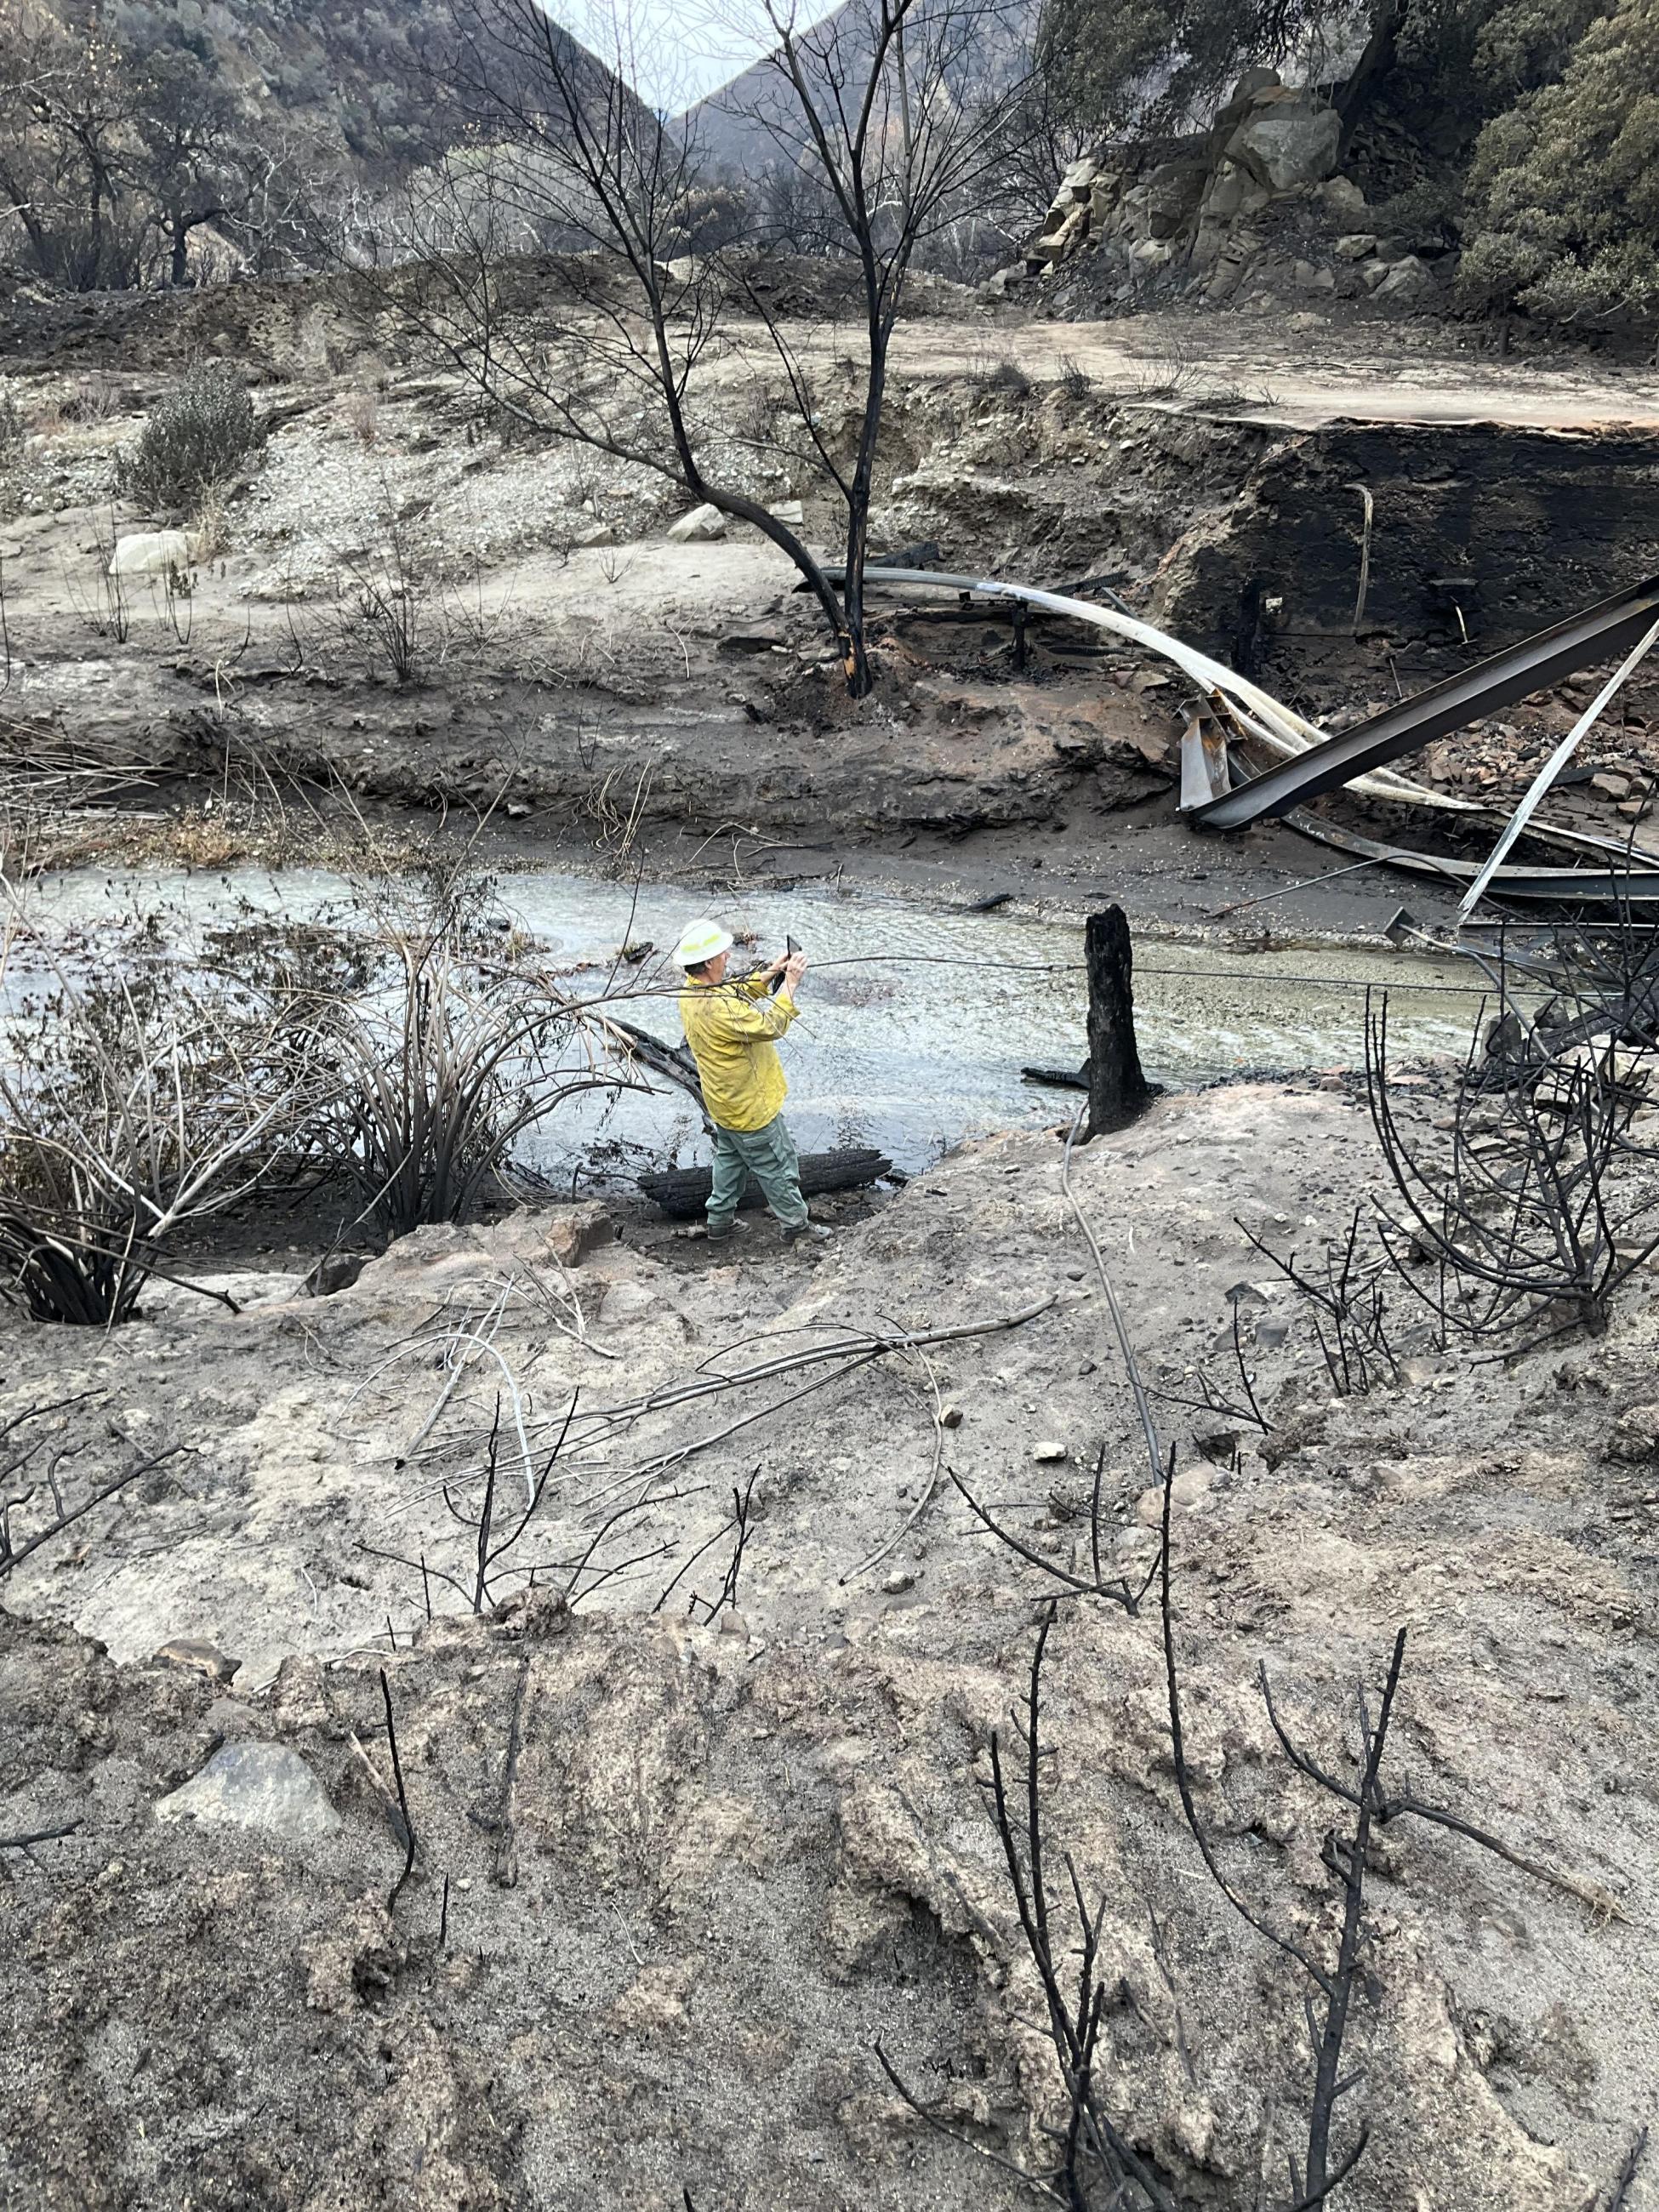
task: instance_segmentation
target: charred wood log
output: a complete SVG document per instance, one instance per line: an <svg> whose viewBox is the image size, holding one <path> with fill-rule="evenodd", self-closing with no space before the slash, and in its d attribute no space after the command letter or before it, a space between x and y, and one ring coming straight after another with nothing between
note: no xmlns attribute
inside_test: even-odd
<svg viewBox="0 0 1659 2212"><path fill-rule="evenodd" d="M808 1197L866 1185L893 1172L892 1160L872 1148L854 1148L800 1157L800 1190ZM704 1212L710 1192L712 1177L708 1168L650 1171L638 1177L639 1187L665 1214L675 1218L694 1218ZM739 1204L746 1209L763 1203L758 1187L750 1177Z"/></svg>

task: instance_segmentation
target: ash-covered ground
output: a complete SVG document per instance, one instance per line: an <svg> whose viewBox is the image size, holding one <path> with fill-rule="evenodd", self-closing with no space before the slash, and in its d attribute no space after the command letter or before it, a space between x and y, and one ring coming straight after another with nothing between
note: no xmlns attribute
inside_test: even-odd
<svg viewBox="0 0 1659 2212"><path fill-rule="evenodd" d="M70 1829L0 1858L4 2199L16 2205L896 2206L1024 2202L1005 2162L1050 2166L1063 2100L1041 1997L988 1804L994 1732L1018 1790L1012 1715L1053 1593L1037 1770L1052 1907L1073 1946L1064 1854L1101 1914L1101 2103L1182 2206L1245 2208L1285 2195L1312 2080L1295 1966L1231 1908L1197 1851L1176 1790L1156 1585L1136 1613L1058 1584L1038 1563L1090 1580L1095 1468L1104 1544L1136 1589L1157 1557L1158 1497L1085 1236L1064 1189L1058 1136L1008 1136L966 1147L859 1221L813 1261L780 1250L757 1221L730 1259L592 1204L416 1233L338 1293L307 1298L292 1274L235 1275L236 1314L169 1287L110 1335L4 1322L4 1414L89 1393L43 1417L70 1492L175 1444L183 1448L19 1565L9 1578L0 1697L0 1837ZM1356 2207L1589 2208L1651 2112L1659 2014L1650 1996L1656 1913L1652 1316L1645 1274L1622 1294L1609 1334L1503 1363L1439 1354L1407 1298L1392 1326L1401 1379L1343 1395L1322 1359L1304 1304L1242 1231L1280 1250L1339 1235L1379 1158L1362 1095L1310 1085L1236 1085L1166 1101L1072 1157L1076 1206L1097 1237L1174 1448L1171 1612L1195 1802L1230 1882L1294 1942L1333 1953L1330 1802L1289 1765L1266 1712L1258 1671L1269 1669L1280 1721L1342 1772L1356 1753L1356 1684L1375 1702L1396 1632L1409 1632L1387 1758L1393 1786L1496 1836L1514 1859L1408 1817L1375 1845L1339 2148L1370 2141L1341 2197ZM282 1787L276 1826L222 1825L171 1796L227 1747L273 1746L304 1764ZM578 1415L517 1547L472 1613L476 1540L446 1506L476 1516L493 1424L500 1534L524 1511L510 1373L533 1470L550 1455L573 1397ZM413 1834L404 1865L380 1686L384 1670ZM852 1342L931 1331L935 1340L852 1366ZM925 2124L884 2075L876 2045L944 2129ZM976 1524L954 1478L1034 1559ZM1409 1111L1443 1114L1437 1082L1415 1086ZM1240 1411L1202 1410L1199 1370ZM1232 1319L1263 1425L1244 1408ZM735 1587L733 1492L748 1494Z"/></svg>

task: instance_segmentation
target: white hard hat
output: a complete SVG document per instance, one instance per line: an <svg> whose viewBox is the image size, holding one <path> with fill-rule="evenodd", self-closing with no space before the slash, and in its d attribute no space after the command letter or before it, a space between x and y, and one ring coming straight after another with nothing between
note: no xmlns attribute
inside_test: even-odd
<svg viewBox="0 0 1659 2212"><path fill-rule="evenodd" d="M698 920L686 927L674 950L673 960L684 969L699 966L730 950L734 943L732 935L712 920Z"/></svg>

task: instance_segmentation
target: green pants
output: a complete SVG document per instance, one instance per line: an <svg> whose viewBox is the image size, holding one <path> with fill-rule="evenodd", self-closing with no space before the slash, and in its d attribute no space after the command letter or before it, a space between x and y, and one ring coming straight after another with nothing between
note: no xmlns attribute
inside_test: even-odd
<svg viewBox="0 0 1659 2212"><path fill-rule="evenodd" d="M757 1131L738 1131L715 1125L711 1193L706 1208L709 1229L720 1234L728 1229L751 1176L774 1215L785 1228L798 1228L806 1222L809 1214L799 1188L799 1166L794 1146L781 1114Z"/></svg>

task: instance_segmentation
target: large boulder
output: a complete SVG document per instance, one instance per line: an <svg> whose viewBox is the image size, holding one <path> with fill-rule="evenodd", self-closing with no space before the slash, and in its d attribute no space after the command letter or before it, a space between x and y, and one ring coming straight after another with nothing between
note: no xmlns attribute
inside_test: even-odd
<svg viewBox="0 0 1659 2212"><path fill-rule="evenodd" d="M185 571L194 566L195 552L191 534L179 529L126 534L116 539L107 573L112 578L167 574L169 570Z"/></svg>
<svg viewBox="0 0 1659 2212"><path fill-rule="evenodd" d="M1177 159L1161 163L1150 172L1145 180L1145 204L1149 229L1155 239L1172 238L1185 228L1196 211L1209 179L1209 169L1205 162Z"/></svg>
<svg viewBox="0 0 1659 2212"><path fill-rule="evenodd" d="M1312 94L1276 88L1260 94L1226 143L1225 156L1248 170L1257 181L1276 192L1286 192L1319 184L1334 173L1340 150L1342 127L1338 112Z"/></svg>
<svg viewBox="0 0 1659 2212"><path fill-rule="evenodd" d="M1438 289L1426 265L1416 256L1407 254L1389 266L1385 276L1374 286L1373 297L1404 303L1434 298Z"/></svg>
<svg viewBox="0 0 1659 2212"><path fill-rule="evenodd" d="M726 519L714 505L705 503L678 518L667 530L667 538L674 543L702 543L717 540L724 537L726 528Z"/></svg>

